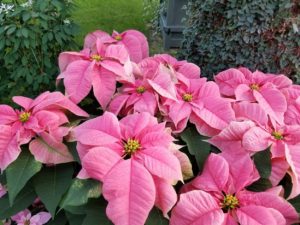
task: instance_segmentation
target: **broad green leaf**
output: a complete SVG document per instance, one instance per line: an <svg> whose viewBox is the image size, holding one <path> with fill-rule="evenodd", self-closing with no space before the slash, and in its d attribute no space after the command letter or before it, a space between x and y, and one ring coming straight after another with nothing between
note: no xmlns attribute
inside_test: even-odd
<svg viewBox="0 0 300 225"><path fill-rule="evenodd" d="M67 219L64 212L60 212L59 214L55 216L54 220L50 220L46 225L66 225L67 221Z"/></svg>
<svg viewBox="0 0 300 225"><path fill-rule="evenodd" d="M188 127L188 128L184 130L181 134L181 138L187 145L190 154L195 156L198 167L200 171L202 170L204 163L208 156L210 152L211 147L209 143L204 140L207 139L207 138L199 134L195 127Z"/></svg>
<svg viewBox="0 0 300 225"><path fill-rule="evenodd" d="M25 11L27 12L23 13L22 18L25 23L31 16L30 12Z"/></svg>
<svg viewBox="0 0 300 225"><path fill-rule="evenodd" d="M6 34L9 35L13 33L16 29L16 26L14 25L12 26L7 30Z"/></svg>
<svg viewBox="0 0 300 225"><path fill-rule="evenodd" d="M255 192L259 192L264 191L272 187L272 184L269 179L265 178L260 178L260 179L253 183L249 186L248 185L247 190L249 190Z"/></svg>
<svg viewBox="0 0 300 225"><path fill-rule="evenodd" d="M14 161L6 170L6 174L8 190L9 196L10 206L12 206L14 200L17 195L22 189L31 177L33 176L40 171L42 167L41 163L36 161L30 152L26 150L23 150L17 160Z"/></svg>
<svg viewBox="0 0 300 225"><path fill-rule="evenodd" d="M87 213L85 220L84 220L82 225L92 225L90 224L97 225L113 225L113 223L107 218L106 214L106 210L107 202L103 199L105 198L101 198L97 199L91 199L87 205L86 208L86 215Z"/></svg>
<svg viewBox="0 0 300 225"><path fill-rule="evenodd" d="M86 214L86 205L82 205L80 206L64 206L64 210L67 212L71 212L70 213L79 215Z"/></svg>
<svg viewBox="0 0 300 225"><path fill-rule="evenodd" d="M70 225L82 225L85 218L85 215L72 214L67 212L66 211L66 216L68 220L69 224Z"/></svg>
<svg viewBox="0 0 300 225"><path fill-rule="evenodd" d="M51 214L54 219L55 212L57 207L63 195L67 190L72 182L73 168L72 164L63 164L50 167L44 168L41 172L34 177L34 185L36 192L42 201L45 205L47 209Z"/></svg>
<svg viewBox="0 0 300 225"><path fill-rule="evenodd" d="M22 27L21 32L23 36L23 37L27 38L29 34L29 30L27 28L23 28Z"/></svg>
<svg viewBox="0 0 300 225"><path fill-rule="evenodd" d="M271 173L271 157L270 148L265 149L267 150L261 151L259 152L254 155L253 158L255 165L262 179L263 178L269 178L269 177Z"/></svg>
<svg viewBox="0 0 300 225"><path fill-rule="evenodd" d="M158 208L154 207L150 212L150 213L146 222L145 225L168 225L169 223L169 221L165 218L164 218L162 214Z"/></svg>
<svg viewBox="0 0 300 225"><path fill-rule="evenodd" d="M67 193L62 203L61 204L62 208L64 208L64 206L76 206L83 205L87 203L89 198L98 198L101 194L101 187L99 182L91 179L84 180L80 179L74 179L72 184Z"/></svg>
<svg viewBox="0 0 300 225"><path fill-rule="evenodd" d="M3 196L5 197L0 198L0 220L2 220L10 217L23 210L32 204L37 196L36 195L32 186L30 185L26 185L26 186L17 196L14 202L14 205L10 207L8 195Z"/></svg>

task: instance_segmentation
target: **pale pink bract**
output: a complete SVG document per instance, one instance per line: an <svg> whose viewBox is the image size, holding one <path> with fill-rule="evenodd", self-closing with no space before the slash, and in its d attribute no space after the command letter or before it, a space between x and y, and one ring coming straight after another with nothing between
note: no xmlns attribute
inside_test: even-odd
<svg viewBox="0 0 300 225"><path fill-rule="evenodd" d="M107 33L100 30L97 30L93 32L88 34L85 38L84 44L84 48L93 48L95 45L98 38L102 42L106 44L110 44L121 45L125 46L125 47L129 54L131 61L138 63L145 58L149 56L149 48L148 44L147 39L144 34L136 30L127 30L121 33L114 31L111 36Z"/></svg>
<svg viewBox="0 0 300 225"><path fill-rule="evenodd" d="M107 45L99 40L97 38L95 46L92 50L87 48L79 52L64 52L59 55L59 60L60 74L57 78L57 80L63 79L66 93L70 99L76 103L78 103L84 99L88 95L92 88L93 88L94 95L103 109L105 109L115 91L117 81L124 82L133 82L132 67L128 52L123 45Z"/></svg>
<svg viewBox="0 0 300 225"><path fill-rule="evenodd" d="M34 156L36 160L45 163L61 163L73 161L73 157L69 152L66 146L62 143L63 139L69 132L70 128L63 126L64 124L69 122L69 121L65 113L68 111L78 116L86 117L90 116L66 97L59 92L44 92L34 99L20 96L13 97L13 101L23 108L20 110L16 110L9 106L0 104L0 169L3 170L18 157L21 151L20 146L30 142L29 149ZM36 138L35 139L31 141L32 138Z"/></svg>
<svg viewBox="0 0 300 225"><path fill-rule="evenodd" d="M293 186L290 198L294 197L300 193L300 167L299 160L300 156L298 152L300 144L300 125L290 125L274 123L271 123L265 111L256 103L240 102L242 103L235 103L233 106L238 121L234 121L217 135L211 138L209 142L218 147L221 151L229 153L233 151L240 150L247 152L252 155L256 152L264 150L270 147L272 164L272 171L270 179L274 185L277 185L287 172L289 172L293 179Z"/></svg>
<svg viewBox="0 0 300 225"><path fill-rule="evenodd" d="M200 78L196 79L183 79L177 83L176 87L177 91L177 101L167 99L162 103L162 107L165 114L166 120L172 122L174 125L174 132L179 133L185 129L188 121L196 125L198 132L203 135L212 136L217 134L229 124L229 122L235 119L234 113L231 107L230 102L223 98L221 98L218 86L213 82L207 82L205 78Z"/></svg>
<svg viewBox="0 0 300 225"><path fill-rule="evenodd" d="M144 224L150 211L154 204L162 210L165 216L176 202L176 194L172 184L175 181L182 180L182 175L180 163L177 158L169 148L174 138L165 129L165 123L158 123L156 118L147 113L136 113L127 116L119 121L115 115L106 111L102 116L96 118L88 121L77 127L75 131L76 138L78 142L77 148L82 161L83 173L87 176L103 182L103 196L108 200L107 215L116 225L140 225Z"/></svg>
<svg viewBox="0 0 300 225"><path fill-rule="evenodd" d="M176 101L176 88L171 75L163 69L165 66L158 62L153 58L146 58L134 67L134 71L135 81L132 83L125 84L120 88L119 88L118 92L114 97L109 106L108 111L112 112L117 115L125 115L136 112L148 112L152 115L155 115L157 112L159 107L159 103L168 99L172 99Z"/></svg>
<svg viewBox="0 0 300 225"><path fill-rule="evenodd" d="M252 72L245 68L234 69L232 68L219 73L215 77L216 82L220 88L220 92L225 96L233 98L237 101L257 102L262 109L267 113L270 118L272 122L283 123L284 119L284 114L287 109L287 102L282 90L291 86L293 82L285 76L281 75L265 74L259 71Z"/></svg>
<svg viewBox="0 0 300 225"><path fill-rule="evenodd" d="M210 224L219 225L256 224L289 225L299 221L299 217L293 206L281 197L277 195L275 191L265 192L250 192L244 188L259 178L251 160L244 155L235 155L239 157L232 160L232 158L228 161L220 155L211 154L205 164L202 174L192 181L188 188L180 196L179 201L173 210L170 223L172 225L202 225Z"/></svg>

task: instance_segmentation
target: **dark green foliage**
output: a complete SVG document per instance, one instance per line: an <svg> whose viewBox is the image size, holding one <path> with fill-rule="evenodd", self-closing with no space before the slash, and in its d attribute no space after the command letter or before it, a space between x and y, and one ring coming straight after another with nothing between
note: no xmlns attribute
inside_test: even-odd
<svg viewBox="0 0 300 225"><path fill-rule="evenodd" d="M45 168L39 173L35 176L33 182L35 190L41 200L45 205L46 209L50 212L53 218L55 217L56 209L60 202L62 198L63 194L65 194L69 188L72 182L73 168L72 164L63 164L53 167L49 167Z"/></svg>
<svg viewBox="0 0 300 225"><path fill-rule="evenodd" d="M190 0L187 6L188 26L184 33L185 38L180 52L179 57L189 60L201 66L203 75L211 78L215 74L230 67L245 66L253 70L257 69L271 73L282 73L289 76L295 81L300 82L300 1L296 0L254 0Z"/></svg>
<svg viewBox="0 0 300 225"><path fill-rule="evenodd" d="M188 148L189 153L195 157L198 169L198 171L196 172L202 171L204 164L206 160L209 155L211 149L211 145L206 141L207 137L200 135L194 126L190 126L183 131L180 136L181 138L186 144Z"/></svg>
<svg viewBox="0 0 300 225"><path fill-rule="evenodd" d="M0 200L0 210L1 208L0 215L0 221L4 219L9 218L19 212L30 206L37 197L36 193L34 191L33 187L29 184L27 184L17 196L14 201L14 205L10 207L9 199L8 195L3 196Z"/></svg>
<svg viewBox="0 0 300 225"><path fill-rule="evenodd" d="M1 103L8 103L12 95L21 95L32 96L46 90L53 90L55 87L55 80L58 74L57 58L60 52L67 49L75 48L76 44L73 40L74 36L77 32L77 27L73 22L69 20L72 7L72 3L66 0L35 0L31 6L25 6L15 3L13 11L5 13L0 13L0 99Z"/></svg>
<svg viewBox="0 0 300 225"><path fill-rule="evenodd" d="M271 156L270 147L266 149L266 150L258 152L253 156L253 159L256 167L259 173L261 178L265 178L267 179L270 177L271 173L272 166L271 163Z"/></svg>
<svg viewBox="0 0 300 225"><path fill-rule="evenodd" d="M7 185L9 196L10 205L13 205L14 200L17 195L31 178L33 176L40 171L42 167L41 163L36 161L33 156L29 151L23 150L18 158L6 169Z"/></svg>

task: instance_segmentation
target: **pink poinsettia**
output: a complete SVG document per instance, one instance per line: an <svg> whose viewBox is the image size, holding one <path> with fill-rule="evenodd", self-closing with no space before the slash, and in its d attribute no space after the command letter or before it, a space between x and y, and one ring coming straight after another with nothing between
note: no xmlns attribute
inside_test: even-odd
<svg viewBox="0 0 300 225"><path fill-rule="evenodd" d="M173 210L170 223L172 225L212 224L217 225L260 224L289 225L298 222L299 217L295 209L284 199L277 195L275 191L263 192L250 192L244 188L259 178L256 170L250 158L243 155L234 155L239 158L231 158L227 161L221 155L211 154L205 164L202 174L198 176L180 196L179 201Z"/></svg>
<svg viewBox="0 0 300 225"><path fill-rule="evenodd" d="M69 122L65 113L68 111L78 116L88 117L88 114L81 109L66 97L59 92L44 92L35 99L19 96L13 97L13 101L23 108L20 110L16 110L7 105L0 105L0 169L3 170L18 157L21 151L20 145L30 142L29 149L34 156L36 160L45 163L60 163L72 161L73 159L66 146L62 143L63 139L69 132L69 128L62 125ZM36 138L32 141L30 140Z"/></svg>
<svg viewBox="0 0 300 225"><path fill-rule="evenodd" d="M112 44L121 45L125 46L125 47L129 54L131 61L138 63L145 58L149 56L149 48L148 44L147 39L144 34L136 30L127 30L121 33L114 31L111 36L107 33L103 31L99 30L97 30L89 34L85 37L84 46L84 48L93 48L97 41L97 39L106 44Z"/></svg>
<svg viewBox="0 0 300 225"><path fill-rule="evenodd" d="M83 171L80 173L103 182L103 195L108 201L108 206L106 212L109 218L117 225L140 225L144 224L151 209L155 205L162 209L166 217L168 212L176 202L176 193L171 184L182 179L182 175L180 163L177 158L169 148L174 138L166 131L164 123L158 123L156 118L147 113L136 113L125 117L119 121L115 115L106 111L104 115L88 121L84 123L75 129L75 135L78 142L77 147L82 163Z"/></svg>
<svg viewBox="0 0 300 225"><path fill-rule="evenodd" d="M283 90L283 92L285 95L287 99L287 111L285 112L284 119L285 124L292 125L300 125L300 89L299 85L294 85L290 87Z"/></svg>
<svg viewBox="0 0 300 225"><path fill-rule="evenodd" d="M284 114L287 109L287 102L285 97L281 90L288 87L292 85L292 81L285 76L281 75L265 74L259 71L252 72L245 68L241 68L237 69L229 69L220 73L215 76L215 80L219 87L221 92L224 96L231 97L238 101L257 102L262 109L270 116L272 122L283 123L284 119Z"/></svg>
<svg viewBox="0 0 300 225"><path fill-rule="evenodd" d="M180 133L186 126L188 121L196 125L196 127L200 134L208 136L212 136L217 134L229 124L229 122L235 119L233 111L229 102L220 96L220 93L217 85L213 82L207 82L205 78L201 78L197 79L184 79L176 84L177 94L177 101L167 100L162 103L165 116L167 121L171 121L174 125L174 131Z"/></svg>
<svg viewBox="0 0 300 225"><path fill-rule="evenodd" d="M79 52L64 52L59 55L59 65L61 73L57 79L64 79L64 84L66 92L70 99L76 103L78 103L84 99L89 93L92 88L93 88L94 95L101 106L105 109L116 89L116 81L125 82L133 82L132 71L132 67L128 52L123 45L108 45L97 39L96 42L96 46L92 49L87 48Z"/></svg>
<svg viewBox="0 0 300 225"><path fill-rule="evenodd" d="M227 152L240 149L249 152L251 155L256 152L264 150L270 147L272 162L272 173L270 178L273 184L276 186L288 171L293 177L293 189L290 197L294 197L300 193L300 169L298 149L300 145L300 125L288 125L275 123L274 126L269 120L267 114L257 103L253 103L241 102L243 103L238 103L233 106L238 121L231 122L228 127L227 127L217 135L210 139L210 143L218 147L222 152Z"/></svg>
<svg viewBox="0 0 300 225"><path fill-rule="evenodd" d="M16 225L41 225L45 224L49 221L51 217L50 213L46 212L40 212L32 216L30 211L27 209L23 211L22 211L15 215L10 218L18 224Z"/></svg>
<svg viewBox="0 0 300 225"><path fill-rule="evenodd" d="M176 88L171 76L163 69L163 65L152 58L147 58L134 67L134 73L135 79L134 83L125 84L119 89L117 94L114 97L109 106L108 111L112 112L117 115L126 115L135 112L148 112L152 115L155 115L158 109L158 103L167 99L172 99L176 101Z"/></svg>
<svg viewBox="0 0 300 225"><path fill-rule="evenodd" d="M0 198L4 196L7 192L6 188L0 183Z"/></svg>

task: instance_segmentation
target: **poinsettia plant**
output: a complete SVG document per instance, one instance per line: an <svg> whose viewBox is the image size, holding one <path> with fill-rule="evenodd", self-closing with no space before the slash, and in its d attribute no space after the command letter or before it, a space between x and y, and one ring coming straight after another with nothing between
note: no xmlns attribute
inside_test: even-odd
<svg viewBox="0 0 300 225"><path fill-rule="evenodd" d="M232 68L215 75L215 81L209 81L200 75L201 71L197 65L184 61L180 61L169 55L163 54L150 57L146 36L134 29L119 33L114 31L111 35L99 30L86 35L83 49L78 52L62 52L59 57L60 73L57 78L57 85L63 92L45 92L33 99L16 95L12 100L19 106L0 105L0 224L43 225L75 225L114 224L118 225L169 224L174 225L207 224L218 225L295 224L299 222L300 188L300 88L284 75L267 74L260 71L251 71L246 68Z"/></svg>

